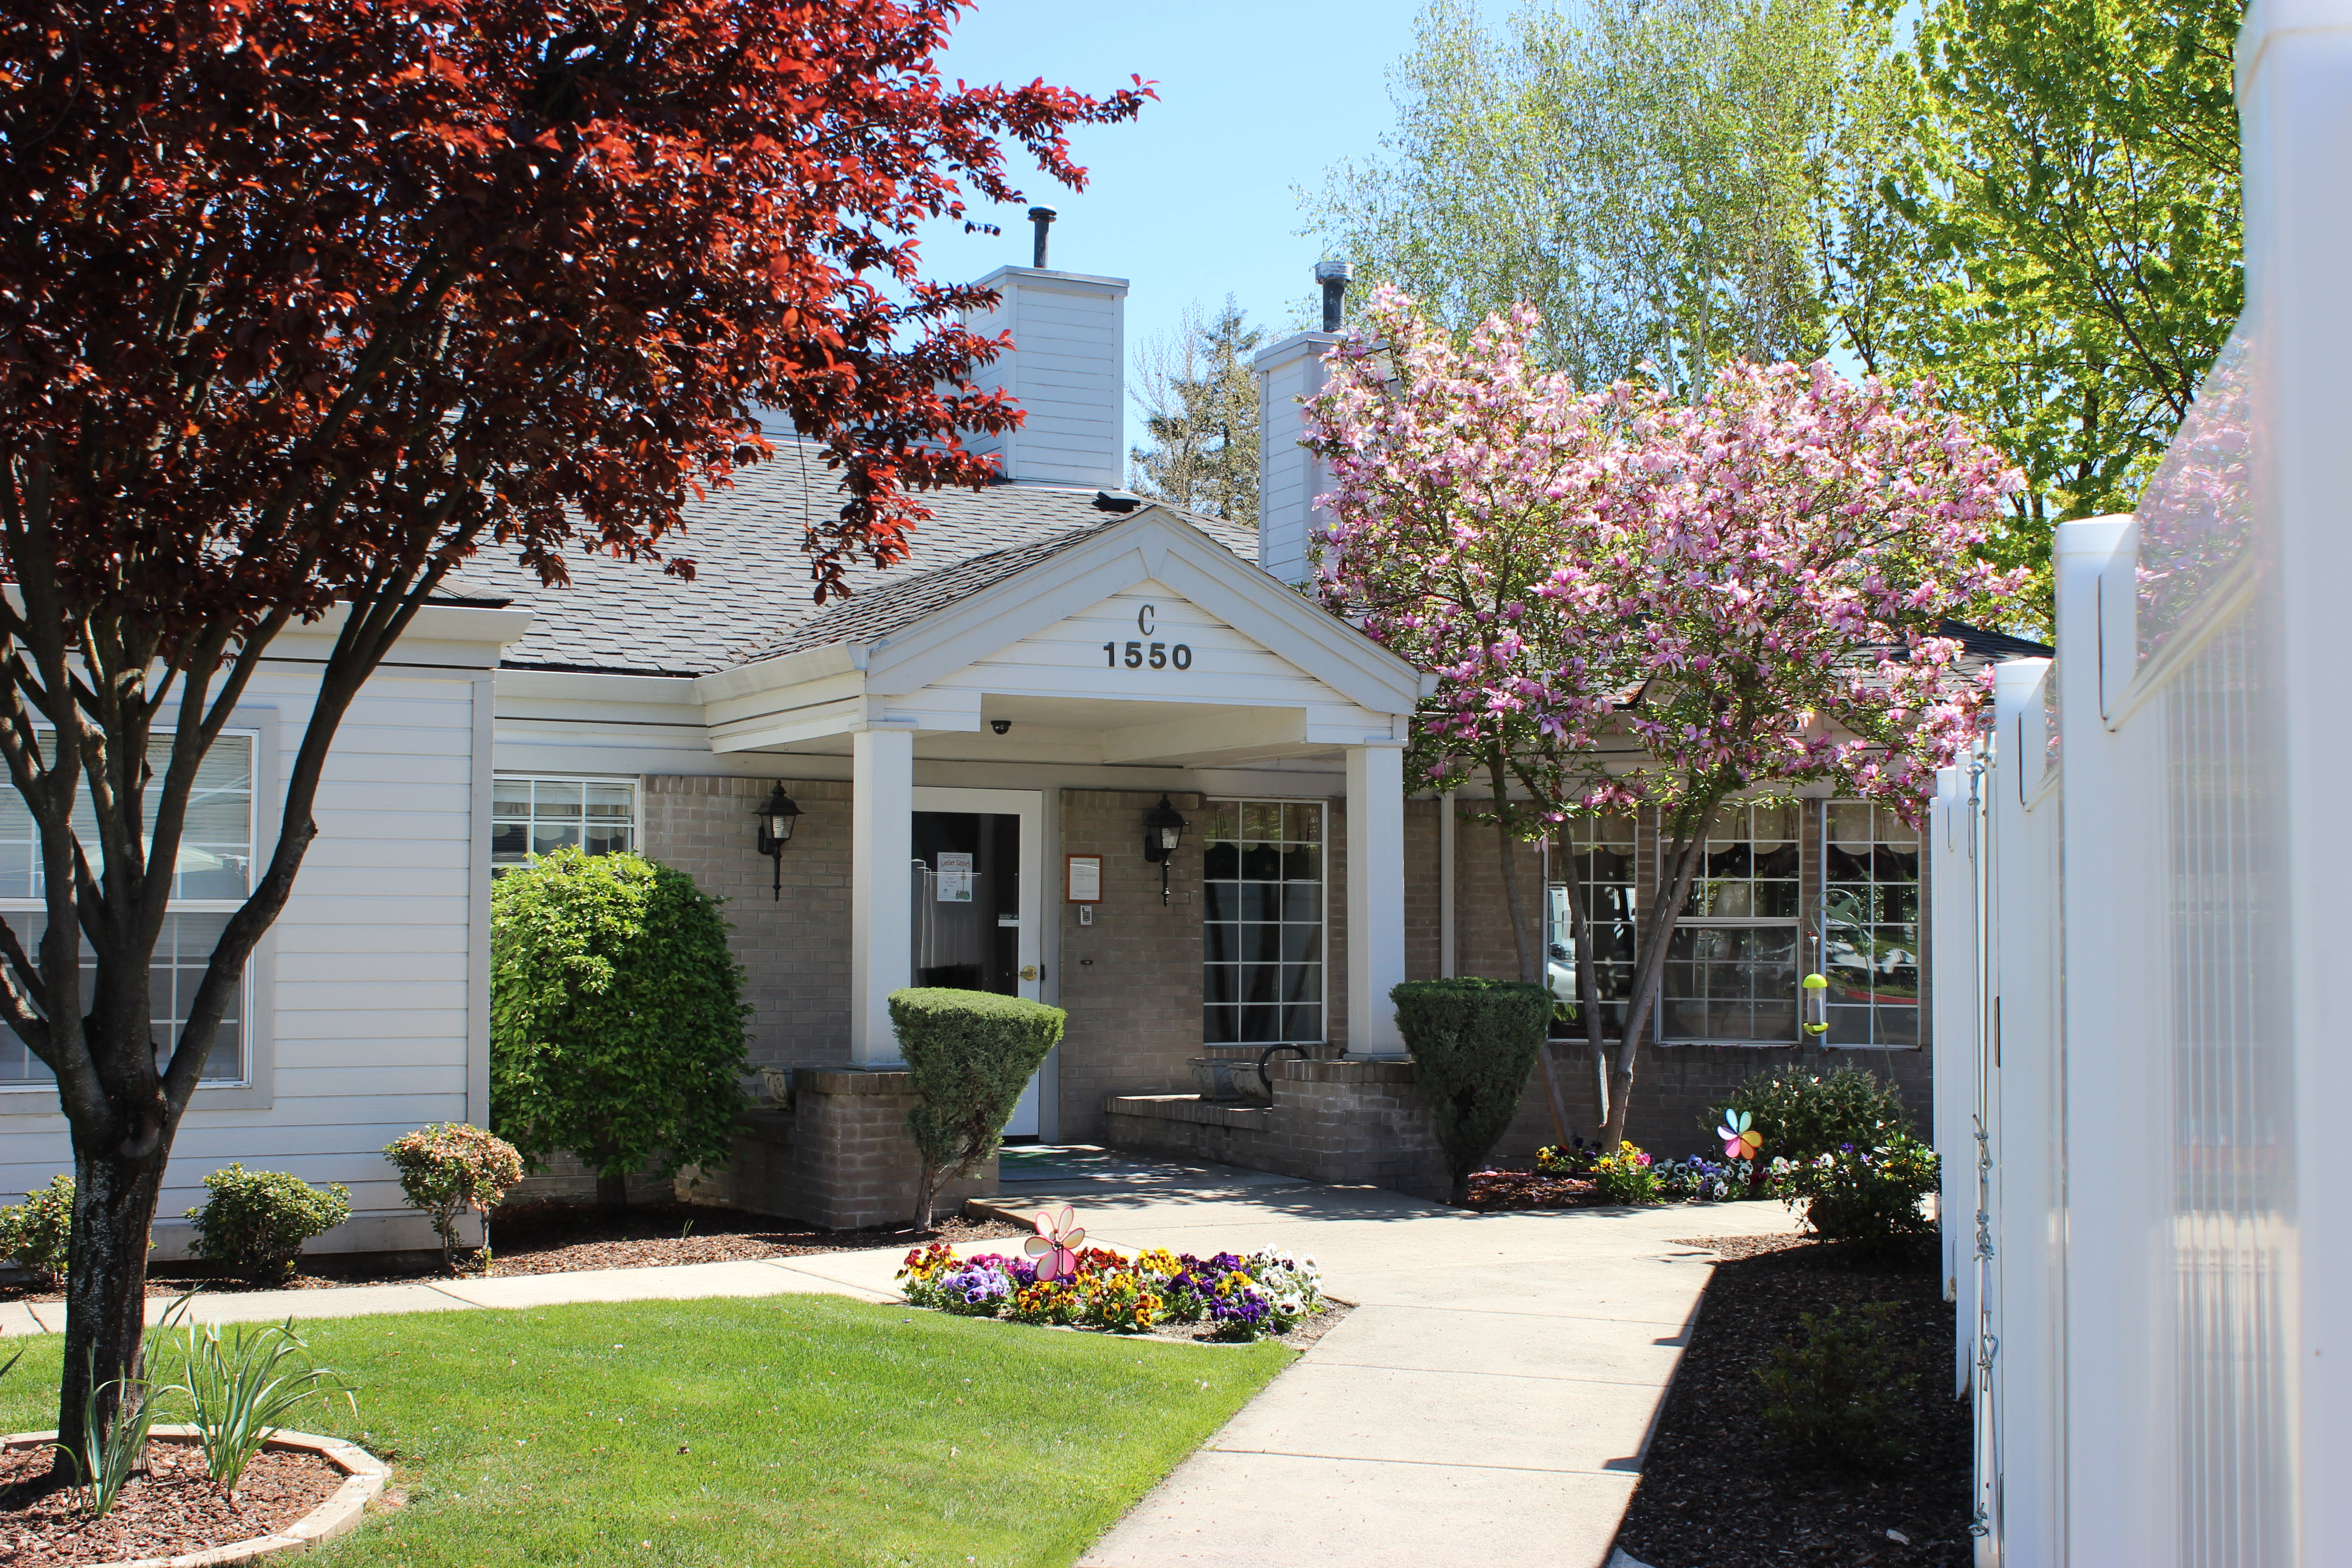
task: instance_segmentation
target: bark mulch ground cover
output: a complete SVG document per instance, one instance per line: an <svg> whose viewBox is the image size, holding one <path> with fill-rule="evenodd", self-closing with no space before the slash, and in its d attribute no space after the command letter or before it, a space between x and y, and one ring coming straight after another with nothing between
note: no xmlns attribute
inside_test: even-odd
<svg viewBox="0 0 2352 1568"><path fill-rule="evenodd" d="M711 1205L672 1203L637 1205L615 1214L587 1205L534 1201L493 1211L491 1277L768 1258L864 1248L919 1246L937 1239L958 1247L1029 1235L1029 1229L999 1221L946 1218L926 1232L893 1227L828 1231ZM404 1262L362 1256L303 1258L303 1272L280 1289L322 1289L404 1282L440 1276L437 1263L423 1259ZM250 1287L198 1264L168 1261L150 1269L149 1295L171 1298L200 1282L208 1293L237 1292ZM58 1300L58 1289L21 1282L0 1286L0 1300Z"/></svg>
<svg viewBox="0 0 2352 1568"><path fill-rule="evenodd" d="M205 1476L201 1452L192 1445L157 1441L150 1446L151 1473L127 1482L112 1510L104 1519L89 1519L75 1508L70 1492L47 1482L54 1454L42 1450L12 1450L0 1455L0 1564L83 1564L177 1556L247 1541L289 1526L327 1500L345 1479L343 1472L319 1455L302 1452L263 1452L249 1463L232 1495Z"/></svg>
<svg viewBox="0 0 2352 1568"><path fill-rule="evenodd" d="M1749 1237L1691 1240L1720 1255L1654 1437L1617 1545L1651 1568L1907 1568L1969 1563L1970 1436L1969 1405L1952 1398L1951 1312L1933 1267L1891 1267L1855 1261L1842 1246L1808 1237ZM1910 1453L1899 1465L1873 1474L1830 1471L1770 1447L1761 1418L1768 1397L1756 1374L1772 1352L1800 1332L1799 1313L1878 1300L1896 1302L1895 1343L1917 1382L1903 1432Z"/></svg>
<svg viewBox="0 0 2352 1568"><path fill-rule="evenodd" d="M1475 1211L1537 1210L1602 1205L1591 1178L1545 1175L1528 1172L1492 1170L1472 1173L1468 1206Z"/></svg>

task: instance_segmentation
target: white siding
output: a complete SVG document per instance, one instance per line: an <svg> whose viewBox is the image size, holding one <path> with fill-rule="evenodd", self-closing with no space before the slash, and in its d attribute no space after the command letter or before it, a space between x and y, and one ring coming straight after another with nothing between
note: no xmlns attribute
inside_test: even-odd
<svg viewBox="0 0 2352 1568"><path fill-rule="evenodd" d="M1259 379L1261 417L1259 565L1284 583L1304 583L1311 574L1311 534L1322 522L1316 499L1328 488L1323 463L1298 444L1306 430L1302 403L1320 394L1326 380L1322 356L1339 339L1333 334L1309 332L1294 335L1259 354L1253 363Z"/></svg>
<svg viewBox="0 0 2352 1568"><path fill-rule="evenodd" d="M178 1135L158 1215L158 1258L184 1253L184 1212L203 1200L203 1176L234 1162L351 1186L354 1218L313 1251L433 1246L423 1218L405 1207L381 1147L403 1133L433 1121L479 1120L475 1086L487 1046L487 977L478 961L487 921L487 823L477 823L491 759L477 752L498 644L439 641L399 653L415 665L388 668L368 684L344 721L324 772L315 816L319 828L287 909L257 954L250 1089L200 1089ZM278 791L301 742L316 684L299 633L257 679L243 709L276 714L276 752L259 760L258 856L274 844ZM69 1142L51 1090L0 1095L0 1202L70 1169ZM520 618L478 614L486 638L507 634Z"/></svg>
<svg viewBox="0 0 2352 1568"><path fill-rule="evenodd" d="M1008 267L982 280L1002 295L997 309L967 316L967 326L986 336L1009 331L1017 348L976 374L978 385L1008 390L1027 414L1023 426L1000 436L971 435L964 443L974 451L996 455L1013 479L1114 489L1122 487L1125 469L1123 363L1125 355L1123 321L1124 280Z"/></svg>

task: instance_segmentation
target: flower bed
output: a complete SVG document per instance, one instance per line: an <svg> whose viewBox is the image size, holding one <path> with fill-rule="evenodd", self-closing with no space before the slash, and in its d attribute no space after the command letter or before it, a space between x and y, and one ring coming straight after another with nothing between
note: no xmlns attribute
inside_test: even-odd
<svg viewBox="0 0 2352 1568"><path fill-rule="evenodd" d="M1548 1146L1538 1151L1536 1175L1555 1180L1590 1182L1592 1204L1638 1205L1674 1202L1706 1203L1791 1198L1798 1194L1801 1167L1784 1158L1711 1160L1700 1155L1679 1161L1661 1161L1626 1141L1614 1154L1607 1154L1578 1139L1570 1147Z"/></svg>
<svg viewBox="0 0 2352 1568"><path fill-rule="evenodd" d="M1213 1339L1239 1342L1286 1333L1328 1307L1314 1261L1284 1252L1220 1253L1206 1259L1154 1248L1129 1258L1113 1249L1093 1247L1070 1254L1066 1275L1042 1279L1031 1259L991 1252L962 1258L943 1243L908 1251L898 1275L908 1303L968 1316L1001 1318L1016 1322L1134 1333L1182 1326L1200 1326Z"/></svg>

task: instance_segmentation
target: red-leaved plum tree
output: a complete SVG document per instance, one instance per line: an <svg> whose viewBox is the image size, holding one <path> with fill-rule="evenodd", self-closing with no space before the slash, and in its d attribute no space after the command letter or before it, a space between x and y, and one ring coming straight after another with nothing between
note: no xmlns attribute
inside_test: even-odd
<svg viewBox="0 0 2352 1568"><path fill-rule="evenodd" d="M840 473L846 504L806 540L817 596L837 588L846 562L899 560L925 489L986 482L957 432L1003 429L1019 412L969 377L1003 347L958 324L984 294L924 279L911 237L924 220L963 216L963 200L1016 201L1007 153L1076 187L1065 128L1132 117L1150 91L949 86L934 65L959 9L948 0L397 0L365 5L274 0L36 0L0 18L0 755L35 824L41 927L0 931L0 1014L54 1075L71 1131L77 1181L59 1425L75 1444L90 1379L103 1390L137 1363L148 1233L174 1134L254 942L281 912L310 842L320 765L360 688L452 569L478 548L502 550L558 582L569 550L597 550L688 576L692 560L664 547L688 500L770 453L751 411L780 408ZM174 1039L156 1039L148 981L196 773L281 628L319 622L335 637L242 906L228 920Z"/></svg>
<svg viewBox="0 0 2352 1568"><path fill-rule="evenodd" d="M1939 408L1932 388L1848 383L1827 366L1732 364L1687 405L1623 383L1591 394L1535 369L1525 349L1532 312L1491 319L1458 346L1393 290L1380 291L1360 331L1332 350L1330 384L1310 408L1310 444L1331 468L1318 582L1325 603L1441 679L1419 716L1414 757L1421 781L1443 789L1477 773L1538 825L1648 805L1660 816L1658 887L1641 920L1633 984L1602 1104L1602 1147L1621 1140L1640 1048L1717 812L1734 799L1783 799L1810 784L1916 814L1934 777L1976 733L1981 689L1957 677L1948 620L1988 611L2022 584L1979 560L1975 550L2020 477L1966 421ZM1578 987L1597 1058L1603 1044L1580 897Z"/></svg>

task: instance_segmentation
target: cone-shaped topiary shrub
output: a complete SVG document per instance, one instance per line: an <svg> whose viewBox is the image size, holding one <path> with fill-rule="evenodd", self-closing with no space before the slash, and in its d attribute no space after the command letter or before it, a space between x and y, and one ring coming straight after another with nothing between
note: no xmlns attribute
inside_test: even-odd
<svg viewBox="0 0 2352 1568"><path fill-rule="evenodd" d="M1437 1137L1447 1160L1454 1203L1468 1201L1468 1179L1508 1127L1542 1047L1554 998L1545 987L1527 983L1468 978L1403 983L1391 991L1400 1030L1415 1063L1417 1081L1434 1112Z"/></svg>
<svg viewBox="0 0 2352 1568"><path fill-rule="evenodd" d="M730 950L719 900L702 893L688 875L628 852L592 857L568 846L503 874L494 886L491 955L491 1129L538 1166L551 1152L572 1151L597 1173L599 1200L611 1207L625 1201L625 1176L650 1167L667 1177L686 1164L719 1165L730 1152L738 1113L749 1103L740 1082L748 1066L741 967Z"/></svg>
<svg viewBox="0 0 2352 1568"><path fill-rule="evenodd" d="M889 994L891 1019L919 1100L907 1121L923 1164L914 1222L917 1229L929 1227L939 1187L970 1173L993 1152L1028 1080L1063 1035L1066 1016L1061 1009L992 993L941 988L907 988Z"/></svg>

